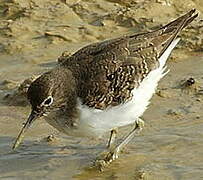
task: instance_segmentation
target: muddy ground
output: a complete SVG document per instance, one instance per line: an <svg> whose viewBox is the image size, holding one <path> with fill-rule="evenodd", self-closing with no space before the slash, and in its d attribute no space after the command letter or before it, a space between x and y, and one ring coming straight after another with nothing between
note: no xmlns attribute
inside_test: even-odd
<svg viewBox="0 0 203 180"><path fill-rule="evenodd" d="M20 0L1 0L0 5L0 179L97 179L117 179L180 180L203 179L203 59L203 0L187 0L183 1L175 0L85 0L74 1L58 0L30 0L26 1ZM181 33L182 40L173 52L168 64L171 72L162 79L149 107L143 117L146 126L140 136L134 139L118 160L113 163L102 173L90 168L91 164L98 154L104 150L107 139L97 140L69 137L60 134L46 123L43 119L36 122L27 134L26 139L19 149L12 151L11 146L17 134L30 111L29 105L25 97L27 86L30 82L25 80L39 75L55 66L58 58L65 51L71 54L81 47L90 43L121 36L121 35L152 30L165 24L193 8L197 8L200 17ZM49 134L53 134L57 137L48 143L46 138ZM120 130L121 139L131 127ZM193 85L188 84L190 78L196 81Z"/></svg>

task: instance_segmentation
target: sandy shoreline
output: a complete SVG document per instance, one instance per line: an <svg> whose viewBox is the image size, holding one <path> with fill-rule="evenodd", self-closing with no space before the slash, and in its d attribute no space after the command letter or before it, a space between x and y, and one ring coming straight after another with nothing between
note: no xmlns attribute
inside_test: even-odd
<svg viewBox="0 0 203 180"><path fill-rule="evenodd" d="M30 1L13 0L9 1L3 0L0 5L0 105L0 179L111 179L189 179L203 179L203 173L203 130L203 95L201 89L203 85L203 23L202 18L203 4L201 0L189 0L182 2L175 0L157 0L149 1L117 0L73 1L42 0ZM23 96L23 87L18 91L20 84L26 79L40 74L52 68L56 65L58 57L65 51L71 54L79 48L90 43L116 37L125 34L148 31L165 24L183 14L192 8L196 8L200 13L200 17L181 34L182 39L177 48L172 54L168 66L171 71L161 82L149 108L144 115L146 126L140 137L136 138L128 147L120 159L110 166L105 173L100 173L87 169L98 153L104 150L106 142L68 137L59 134L43 120L37 122L29 132L23 145L15 153L10 149L14 139L26 118L30 110L26 100ZM183 89L181 85L191 77L195 79L195 86ZM43 139L51 134L57 134L56 142L47 142ZM127 131L123 128L122 135Z"/></svg>

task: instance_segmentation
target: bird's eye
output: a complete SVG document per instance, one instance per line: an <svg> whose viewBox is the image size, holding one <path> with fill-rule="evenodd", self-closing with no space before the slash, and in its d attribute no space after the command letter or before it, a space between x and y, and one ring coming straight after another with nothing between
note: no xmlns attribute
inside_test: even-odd
<svg viewBox="0 0 203 180"><path fill-rule="evenodd" d="M53 98L54 97L50 96L46 98L42 103L43 106L50 106L53 102Z"/></svg>

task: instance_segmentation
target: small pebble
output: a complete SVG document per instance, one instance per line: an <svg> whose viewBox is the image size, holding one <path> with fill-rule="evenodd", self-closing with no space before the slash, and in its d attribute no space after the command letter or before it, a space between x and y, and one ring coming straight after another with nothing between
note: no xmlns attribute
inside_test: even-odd
<svg viewBox="0 0 203 180"><path fill-rule="evenodd" d="M201 116L200 115L196 115L196 119L200 119Z"/></svg>
<svg viewBox="0 0 203 180"><path fill-rule="evenodd" d="M47 142L51 142L56 141L56 137L53 135L49 135L46 139Z"/></svg>
<svg viewBox="0 0 203 180"><path fill-rule="evenodd" d="M190 78L186 81L186 85L189 86L190 86L194 84L195 84L195 79L191 77L192 78Z"/></svg>
<svg viewBox="0 0 203 180"><path fill-rule="evenodd" d="M169 92L165 90L157 90L156 95L160 96L158 97L166 98L170 98L171 96Z"/></svg>
<svg viewBox="0 0 203 180"><path fill-rule="evenodd" d="M176 115L181 115L181 112L179 110L173 109L169 109L167 113L169 115L173 115L178 116Z"/></svg>

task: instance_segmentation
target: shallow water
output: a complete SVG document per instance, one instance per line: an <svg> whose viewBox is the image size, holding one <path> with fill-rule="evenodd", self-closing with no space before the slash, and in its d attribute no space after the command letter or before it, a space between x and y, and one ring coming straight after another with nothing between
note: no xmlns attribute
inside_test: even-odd
<svg viewBox="0 0 203 180"><path fill-rule="evenodd" d="M29 112L29 107L8 106L1 103L0 110L1 117L0 126L0 177L3 179L57 179L55 178L65 179L73 177L76 179L134 179L144 172L144 179L203 179L203 120L202 95L195 96L193 92L182 92L177 86L178 82L185 78L193 76L201 85L203 78L202 74L203 56L195 54L187 59L180 59L179 63L170 62L169 66L171 70L169 74L162 80L159 87L167 96L163 97L155 95L149 108L144 115L146 126L140 136L135 138L129 145L119 159L113 163L102 173L89 169L97 155L105 149L106 138L100 141L69 137L58 135L43 119L36 122L27 134L24 143L15 151L11 151L11 146L22 124ZM50 134L56 134L56 142L48 143L43 138ZM130 127L120 131L123 136ZM12 79L12 77L7 76L7 78ZM184 65L184 71L181 69Z"/></svg>
<svg viewBox="0 0 203 180"><path fill-rule="evenodd" d="M203 56L202 52L194 53L177 50L173 52L173 58L169 61L168 66L170 70L169 74L160 81L158 92L152 97L152 102L143 117L145 121L145 127L141 134L132 141L125 149L120 158L107 167L104 172L100 172L91 167L94 160L105 148L107 136L100 140L87 139L70 137L60 134L46 123L42 118L36 122L27 134L24 141L17 150L12 151L11 147L16 136L30 112L30 107L21 104L15 105L11 98L10 102L4 100L5 94L13 92L13 88L25 79L33 75L37 75L53 67L56 63L55 59L66 49L72 52L85 44L110 37L115 33L114 37L120 34L132 31L136 29L129 21L127 22L122 19L108 19L104 21L104 26L99 27L99 22L95 20L95 14L89 12L98 12L98 18L106 13L116 9L119 6L114 6L112 1L108 1L106 6L98 2L94 5L90 5L92 11L87 11L88 2L81 1L83 8L79 6L70 9L70 4L66 5L53 1L47 5L45 2L37 1L30 10L32 15L14 19L10 31L4 33L11 33L11 36L6 36L1 31L0 38L4 45L4 50L0 48L0 117L0 179L75 179L79 180L94 179L144 179L151 180L155 179L172 180L180 180L203 179L203 95L201 90L203 85ZM54 36L48 37L43 36L43 32L48 31L54 33L61 32L61 25L63 25L65 37L71 39L65 41ZM194 87L183 89L180 88L180 84L192 76L196 81ZM123 137L132 127L126 127L119 130L119 139ZM54 134L57 138L52 142L47 142L45 138L50 134ZM12 9L14 14L17 8L29 6L27 4L19 1L19 5ZM166 15L159 21L165 23ZM61 16L68 10L69 14L65 16ZM167 11L172 12L171 7L168 7ZM91 26L92 21L98 25ZM1 18L3 19L2 11L0 11ZM183 42L181 47L185 47ZM4 7L1 5L0 10ZM9 42L6 46L5 42Z"/></svg>

